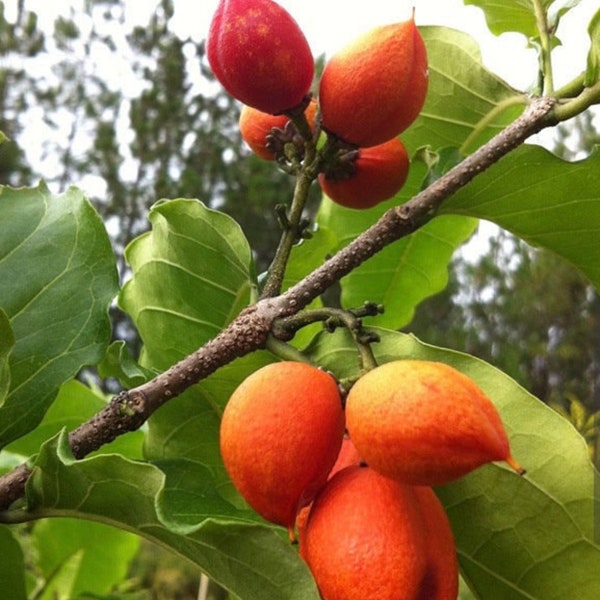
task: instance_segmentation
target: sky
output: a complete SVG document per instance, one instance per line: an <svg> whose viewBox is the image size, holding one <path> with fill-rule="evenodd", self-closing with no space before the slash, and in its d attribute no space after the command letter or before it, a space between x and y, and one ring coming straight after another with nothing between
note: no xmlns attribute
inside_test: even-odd
<svg viewBox="0 0 600 600"><path fill-rule="evenodd" d="M462 0L369 0L365 2L350 2L339 0L277 0L295 18L305 33L315 55L330 54L371 27L407 19L414 6L416 23L420 25L443 25L459 29L471 34L480 42L485 65L519 89L526 89L532 81L537 66L535 52L527 47L525 38L518 34L504 34L497 38L487 30L482 12L478 7L464 5ZM555 51L555 79L558 87L567 81L566 77L573 72L573 64L578 65L579 71L584 69L589 42L585 26L598 7L598 0L580 0L579 6L564 17L559 28L559 36L563 41L563 47ZM172 25L179 35L199 40L204 39L219 0L201 0L195 3L188 0L174 0L175 14ZM52 21L61 10L65 13L70 5L83 5L83 0L56 3L45 0L25 0L26 7L38 13L41 21ZM137 24L145 24L159 0L127 0L127 17ZM5 0L7 16L14 12L18 0ZM561 5L570 0L556 0Z"/></svg>

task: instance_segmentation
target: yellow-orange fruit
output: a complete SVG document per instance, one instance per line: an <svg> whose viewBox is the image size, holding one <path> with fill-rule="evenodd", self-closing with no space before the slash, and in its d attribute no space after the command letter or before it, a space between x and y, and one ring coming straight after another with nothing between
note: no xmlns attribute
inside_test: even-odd
<svg viewBox="0 0 600 600"><path fill-rule="evenodd" d="M385 475L410 484L430 486L441 485L464 475L483 464L494 461L507 461L519 474L525 472L511 456L508 438L499 414L492 402L472 379L448 365L437 362L414 360L398 360L376 367L357 381L351 389L346 401L346 416L348 431L362 458L374 469Z"/></svg>
<svg viewBox="0 0 600 600"><path fill-rule="evenodd" d="M275 160L275 153L267 148L267 137L271 132L273 128L283 129L291 119L285 115L274 115L260 111L245 104L241 109L239 121L239 129L242 138L254 153L266 160ZM305 111L305 116L312 130L314 130L317 105L316 101L312 98Z"/></svg>
<svg viewBox="0 0 600 600"><path fill-rule="evenodd" d="M304 533L300 540L300 552L312 572L323 600L416 600L427 568L427 558L422 517L413 487L382 476L368 467L351 466L340 471L330 479L313 504Z"/></svg>
<svg viewBox="0 0 600 600"><path fill-rule="evenodd" d="M360 149L358 158L354 162L355 172L351 177L337 181L333 179L328 179L325 174L321 173L318 178L320 187L334 202L348 208L359 209L365 209L370 208L392 197L403 187L408 175L410 163L406 149L398 138L393 138L388 141L376 146Z"/></svg>
<svg viewBox="0 0 600 600"><path fill-rule="evenodd" d="M306 38L296 22L288 12L272 0L221 0L211 22L206 44L207 57L214 74L226 90L235 98L246 104L264 112L276 114L298 106L310 90L314 74L314 60Z"/></svg>
<svg viewBox="0 0 600 600"><path fill-rule="evenodd" d="M430 487L415 486L414 488L422 516L426 549L427 565L425 574L420 586L418 600L456 600L458 596L459 578L458 564L454 536L446 513L439 499Z"/></svg>
<svg viewBox="0 0 600 600"><path fill-rule="evenodd" d="M319 98L323 127L348 142L361 147L375 146L395 137L408 127L419 114L424 104L428 85L427 53L423 40L412 18L407 21L374 28L331 57L325 66L319 85Z"/></svg>
<svg viewBox="0 0 600 600"><path fill-rule="evenodd" d="M305 363L285 361L268 365L254 372L237 387L225 407L220 428L220 447L224 465L235 486L251 507L266 519L286 527L292 532L298 510L311 501L324 482L337 457L344 433L344 415L337 383L329 374Z"/></svg>

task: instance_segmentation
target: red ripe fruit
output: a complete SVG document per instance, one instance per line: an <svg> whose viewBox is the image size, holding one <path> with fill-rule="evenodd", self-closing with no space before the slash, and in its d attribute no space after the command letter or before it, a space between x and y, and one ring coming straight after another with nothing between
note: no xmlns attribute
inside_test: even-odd
<svg viewBox="0 0 600 600"><path fill-rule="evenodd" d="M361 36L344 49L334 55L326 64L320 82L319 99L324 129L350 143L364 148L380 144L398 135L412 123L421 111L425 100L428 84L428 73L426 47L413 19L404 22L378 27Z"/></svg>
<svg viewBox="0 0 600 600"><path fill-rule="evenodd" d="M241 108L239 123L239 128L242 138L254 153L260 157L267 160L275 160L275 154L267 146L267 137L273 128L284 129L290 119L287 115L276 115L268 114L246 105ZM305 111L305 115L310 127L314 130L317 106L316 101L312 98L309 104Z"/></svg>
<svg viewBox="0 0 600 600"><path fill-rule="evenodd" d="M341 399L336 381L324 371L305 363L285 361L268 365L254 372L238 386L228 401L223 414L220 429L220 448L225 467L235 486L251 507L267 520L287 527L292 538L297 511L311 501L327 479L328 474L337 458L343 439L345 422Z"/></svg>
<svg viewBox="0 0 600 600"><path fill-rule="evenodd" d="M244 103L266 113L277 114L299 105L310 90L314 74L314 61L308 42L296 22L287 11L271 0L221 0L211 22L206 45L207 57L212 70L225 89L234 97Z"/></svg>
<svg viewBox="0 0 600 600"><path fill-rule="evenodd" d="M359 209L364 209L372 207L394 196L403 186L407 179L410 163L406 149L398 138L394 138L380 145L360 149L358 157L354 163L355 172L350 178L338 180L330 179L323 173L319 175L318 180L322 190L336 203L348 208Z"/></svg>

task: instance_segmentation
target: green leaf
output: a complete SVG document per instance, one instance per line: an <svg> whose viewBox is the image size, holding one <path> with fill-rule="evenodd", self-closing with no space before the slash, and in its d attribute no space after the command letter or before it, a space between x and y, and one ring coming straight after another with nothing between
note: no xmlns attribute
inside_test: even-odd
<svg viewBox="0 0 600 600"><path fill-rule="evenodd" d="M0 286L0 307L8 316L16 342L9 358L11 387L4 403L0 408L0 447L19 437L37 425L63 383L72 378L83 366L97 363L105 353L110 334L108 307L117 290L117 273L114 257L104 225L82 192L73 187L60 196L53 196L43 184L36 188L0 188L0 221L3 225L0 240L0 280L11 284Z"/></svg>
<svg viewBox="0 0 600 600"><path fill-rule="evenodd" d="M79 556L71 573L70 592L69 599L83 592L99 594L106 594L126 576L131 562L139 548L139 537L121 530L101 524L84 520L66 519L46 519L36 523L32 535L32 539L36 553L36 565L48 579L64 565L70 563L73 556Z"/></svg>
<svg viewBox="0 0 600 600"><path fill-rule="evenodd" d="M201 482L187 482L185 476L201 474L199 470L188 471L185 465L167 464L168 477L156 466L132 461L116 455L101 455L77 461L73 458L64 433L45 444L40 452L27 485L28 508L36 517L53 516L83 517L124 528L168 547L197 564L212 579L246 600L266 600L272 598L283 600L318 600L318 594L314 582L303 562L280 528L261 525L238 518L239 512L232 505L227 516L226 503L222 502L211 492L203 494ZM162 520L157 510L163 500L162 495L170 495L166 507L166 520ZM197 523L184 512L192 506L199 519ZM207 470L201 476L206 476L208 489L214 485ZM193 496L196 504L189 499L177 499L187 494Z"/></svg>
<svg viewBox="0 0 600 600"><path fill-rule="evenodd" d="M154 375L151 371L140 366L131 355L125 341L115 341L109 347L105 356L98 366L98 374L104 379L113 377L118 380L122 386L128 389L134 388L151 379Z"/></svg>
<svg viewBox="0 0 600 600"><path fill-rule="evenodd" d="M23 553L20 545L14 537L10 529L4 525L0 525L0 581L5 592L10 590L10 594L11 600L26 600L25 576L25 569Z"/></svg>
<svg viewBox="0 0 600 600"><path fill-rule="evenodd" d="M507 32L518 32L523 34L528 38L534 38L539 36L533 4L531 0L513 0L509 2L491 2L488 0L463 0L465 5L473 5L479 7L484 13L487 25L491 32L497 35ZM540 0L541 5L546 8L554 1L552 0Z"/></svg>
<svg viewBox="0 0 600 600"><path fill-rule="evenodd" d="M77 380L71 380L62 386L55 400L38 426L29 433L8 445L7 450L24 457L28 457L38 452L41 445L47 440L59 433L63 428L72 431L106 406L107 400ZM144 433L140 431L131 432L126 436L120 436L112 442L102 447L98 452L103 453L121 453L131 458L138 458L142 456L142 447L144 440Z"/></svg>
<svg viewBox="0 0 600 600"><path fill-rule="evenodd" d="M81 563L83 556L83 551L76 551L64 560L50 576L39 595L39 600L69 600L74 597L73 590L75 582Z"/></svg>
<svg viewBox="0 0 600 600"><path fill-rule="evenodd" d="M589 35L591 39L591 46L587 58L587 66L584 84L589 87L600 81L600 10L598 10L593 17L589 24L588 29Z"/></svg>
<svg viewBox="0 0 600 600"><path fill-rule="evenodd" d="M594 495L594 469L589 459L585 441L565 419L533 397L506 375L493 367L471 356L422 344L415 337L381 329L373 329L381 336L381 343L374 346L378 363L407 358L445 362L472 377L490 397L499 410L509 435L514 456L527 468L527 476L520 477L501 464L488 464L461 479L437 490L444 503L454 530L462 573L478 597L488 600L562 600L569 598L592 600L600 597L600 548L594 541L594 523L600 513L600 501ZM357 376L356 352L348 335L340 331L333 334L321 334L313 343L311 357L340 377Z"/></svg>
<svg viewBox="0 0 600 600"><path fill-rule="evenodd" d="M120 304L132 317L145 344L140 362L146 368L162 371L211 339L239 313L249 302L251 288L255 283L251 250L237 223L225 214L206 208L200 201L180 199L159 202L150 211L151 231L133 241L126 250L126 257L133 269L133 278L124 286L119 299Z"/></svg>
<svg viewBox="0 0 600 600"><path fill-rule="evenodd" d="M0 406L4 401L8 393L10 386L10 371L9 360L10 354L15 344L14 335L8 317L4 311L0 308Z"/></svg>
<svg viewBox="0 0 600 600"><path fill-rule="evenodd" d="M597 182L597 174L600 170L600 153L596 152L588 158L574 163L566 162L538 146L524 145L508 155L457 193L442 206L442 213L467 215L489 220L510 231L534 246L544 247L564 257L581 270L600 290L600 246L597 241L600 231L600 192Z"/></svg>
<svg viewBox="0 0 600 600"><path fill-rule="evenodd" d="M409 129L402 133L401 138L411 154L425 144L435 149L453 146L471 151L491 138L509 124L522 112L526 98L483 66L480 48L476 40L467 34L450 28L429 26L419 28L427 47L429 75L429 88L425 104L420 115Z"/></svg>
<svg viewBox="0 0 600 600"><path fill-rule="evenodd" d="M392 328L399 328L411 321L416 305L425 298L442 290L447 283L447 266L454 252L473 232L477 224L475 220L460 217L433 221L409 236L395 242L354 270L341 280L342 304L346 309L360 306L366 301L385 305L385 313L377 317L377 324ZM369 210L352 210L341 207L327 199L323 201L318 217L318 222L336 235L338 240L337 249L345 246L371 225L389 208L406 201L419 191L425 174L425 166L417 161L412 166L407 184L396 197Z"/></svg>

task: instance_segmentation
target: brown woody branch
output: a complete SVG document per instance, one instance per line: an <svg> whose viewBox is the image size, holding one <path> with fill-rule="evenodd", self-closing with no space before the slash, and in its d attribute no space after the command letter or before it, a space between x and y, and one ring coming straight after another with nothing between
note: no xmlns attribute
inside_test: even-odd
<svg viewBox="0 0 600 600"><path fill-rule="evenodd" d="M277 297L263 299L246 309L225 329L211 341L157 377L138 387L115 396L104 409L70 433L69 439L75 458L81 458L126 432L136 430L163 404L235 359L264 347L273 325L277 319L295 314L332 285L389 244L416 231L432 218L442 203L475 177L525 141L529 137L548 126L557 124L552 112L555 101L549 98L538 98L532 100L521 116L491 140L430 186L403 205L390 209L374 225L301 281ZM0 511L7 510L12 503L23 496L30 471L25 464L0 478Z"/></svg>

